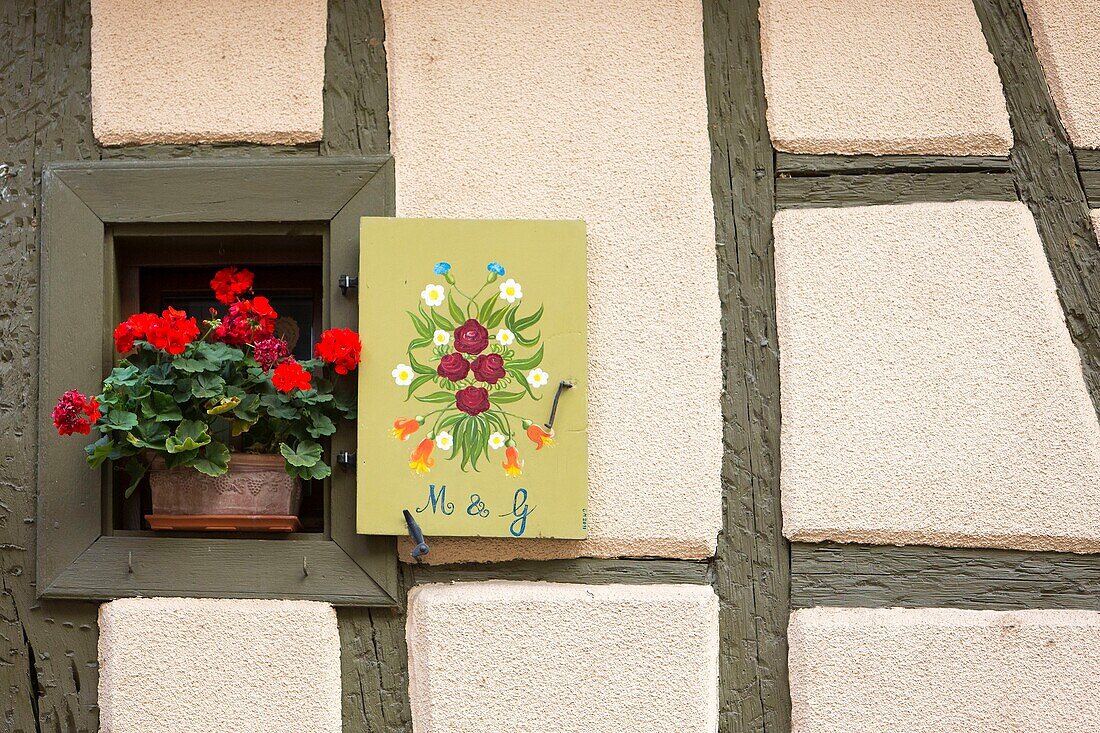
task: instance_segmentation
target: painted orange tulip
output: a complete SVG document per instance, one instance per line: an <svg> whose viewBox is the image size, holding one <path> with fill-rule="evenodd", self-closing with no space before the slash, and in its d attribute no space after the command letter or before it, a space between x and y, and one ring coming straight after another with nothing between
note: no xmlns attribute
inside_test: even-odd
<svg viewBox="0 0 1100 733"><path fill-rule="evenodd" d="M520 476L524 463L519 457L518 450L513 446L506 447L506 457L502 465L506 474L513 477Z"/></svg>
<svg viewBox="0 0 1100 733"><path fill-rule="evenodd" d="M418 445L411 454L410 458L409 467L418 474L427 474L434 465L434 460L430 457L435 444L431 438L424 438Z"/></svg>
<svg viewBox="0 0 1100 733"><path fill-rule="evenodd" d="M553 445L554 441L554 434L551 429L548 433L541 425L533 424L528 427L526 432L528 437L536 446L536 451L545 446Z"/></svg>
<svg viewBox="0 0 1100 733"><path fill-rule="evenodd" d="M393 428L393 434L395 438L404 441L419 429L420 424L417 420L408 418L400 418L394 421Z"/></svg>

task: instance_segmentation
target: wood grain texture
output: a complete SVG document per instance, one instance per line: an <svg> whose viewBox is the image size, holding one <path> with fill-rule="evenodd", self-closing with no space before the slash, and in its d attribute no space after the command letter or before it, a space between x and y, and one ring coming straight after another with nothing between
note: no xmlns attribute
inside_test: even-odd
<svg viewBox="0 0 1100 733"><path fill-rule="evenodd" d="M17 733L36 731L95 731L99 725L96 704L96 604L81 602L35 602L35 567L38 337L38 236L41 213L37 195L43 163L54 160L95 158L97 154L91 131L88 103L90 14L86 0L11 0L0 4L0 138L4 142L0 157L0 311L0 507L0 729Z"/></svg>
<svg viewBox="0 0 1100 733"><path fill-rule="evenodd" d="M923 202L947 202L965 200L982 200L1015 201L1017 197L1014 180L1010 173L974 172L903 172L884 174L838 174L818 176L780 176L776 182L776 202L779 209L856 206Z"/></svg>
<svg viewBox="0 0 1100 733"><path fill-rule="evenodd" d="M1009 172L1010 162L1008 156L944 156L922 155L817 155L776 152L776 170L781 175L823 175L833 173L860 174L918 173Z"/></svg>
<svg viewBox="0 0 1100 733"><path fill-rule="evenodd" d="M888 546L795 543L791 548L792 607L834 606L853 607L939 607L1002 610L1037 608L1100 610L1100 565L1094 556L1010 550L936 548L921 546L892 547Z"/></svg>
<svg viewBox="0 0 1100 733"><path fill-rule="evenodd" d="M1095 407L1100 413L1100 248L1092 231L1087 202L1069 140L1058 115L1034 47L1021 0L974 0L974 5L1001 77L1015 142L1009 157L1020 198L1030 207L1044 245L1072 339L1080 352L1085 380Z"/></svg>
<svg viewBox="0 0 1100 733"><path fill-rule="evenodd" d="M719 285L723 317L724 420L723 519L715 563L715 581L720 603L719 730L725 733L790 731L786 633L789 611L789 547L781 532L779 492L779 372L775 314L775 280L771 223L775 208L774 155L766 125L757 4L756 0L704 0L704 53L712 155L712 193L715 206Z"/></svg>
<svg viewBox="0 0 1100 733"><path fill-rule="evenodd" d="M517 561L496 563L449 565L413 565L408 568L414 584L458 582L463 581L510 580L595 584L619 583L624 584L708 584L712 581L710 565L706 562L678 560L633 560L581 558L568 560L534 561Z"/></svg>

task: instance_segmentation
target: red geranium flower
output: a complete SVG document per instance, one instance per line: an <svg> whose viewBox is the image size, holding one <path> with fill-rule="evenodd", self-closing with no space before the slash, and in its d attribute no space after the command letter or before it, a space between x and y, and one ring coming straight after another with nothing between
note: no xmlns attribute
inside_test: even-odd
<svg viewBox="0 0 1100 733"><path fill-rule="evenodd" d="M222 303L228 305L237 301L241 295L249 291L252 287L254 279L254 274L245 268L239 270L235 267L227 267L218 271L210 282L210 286L214 291L216 299Z"/></svg>
<svg viewBox="0 0 1100 733"><path fill-rule="evenodd" d="M226 316L215 330L213 335L216 340L232 345L242 345L256 342L269 337L274 333L275 322L278 316L266 297L258 296L250 300L241 300L230 305Z"/></svg>
<svg viewBox="0 0 1100 733"><path fill-rule="evenodd" d="M468 386L456 392L455 397L457 409L472 416L478 415L490 409L490 404L487 390L485 388L473 386Z"/></svg>
<svg viewBox="0 0 1100 733"><path fill-rule="evenodd" d="M480 354L488 345L488 330L475 319L469 319L454 330L454 347L456 351L472 355Z"/></svg>
<svg viewBox="0 0 1100 733"><path fill-rule="evenodd" d="M135 340L146 340L148 331L159 318L156 314L148 313L139 313L131 316L125 321L119 324L114 331L114 338L116 349L119 353L126 353L132 349Z"/></svg>
<svg viewBox="0 0 1100 733"><path fill-rule="evenodd" d="M311 388L311 375L295 360L289 359L276 367L272 375L272 384L281 392L288 393L296 389L306 391Z"/></svg>
<svg viewBox="0 0 1100 733"><path fill-rule="evenodd" d="M290 352L288 343L284 339L272 337L257 342L254 346L253 357L264 370L268 370L275 366L288 356Z"/></svg>
<svg viewBox="0 0 1100 733"><path fill-rule="evenodd" d="M476 358L472 364L472 370L477 380L483 382L494 385L506 375L502 356L496 353L490 353L488 354L482 354Z"/></svg>
<svg viewBox="0 0 1100 733"><path fill-rule="evenodd" d="M179 355L200 334L195 318L188 318L184 311L169 307L150 325L145 336L146 340L155 347L172 355Z"/></svg>
<svg viewBox="0 0 1100 733"><path fill-rule="evenodd" d="M70 390L62 395L54 409L52 415L53 422L58 431L59 435L65 436L75 433L85 435L89 434L91 427L101 416L98 400L94 397L86 396L76 390Z"/></svg>
<svg viewBox="0 0 1100 733"><path fill-rule="evenodd" d="M324 332L315 348L315 355L329 363L333 364L337 374L346 374L357 367L360 362L362 346L358 335L355 331L345 328L334 328Z"/></svg>

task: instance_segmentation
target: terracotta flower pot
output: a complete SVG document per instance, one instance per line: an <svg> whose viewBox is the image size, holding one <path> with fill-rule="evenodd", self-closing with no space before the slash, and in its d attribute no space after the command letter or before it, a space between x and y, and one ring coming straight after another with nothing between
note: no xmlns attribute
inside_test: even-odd
<svg viewBox="0 0 1100 733"><path fill-rule="evenodd" d="M160 519L160 528L195 528L195 522L165 522L164 518L171 516L231 516L243 518L262 516L296 517L301 501L300 481L285 472L282 456L231 453L228 472L218 477L207 476L189 467L168 470L160 457L154 461L149 472L154 517ZM222 524L206 522L206 529L233 529L233 523ZM245 522L253 529L262 529L265 523Z"/></svg>

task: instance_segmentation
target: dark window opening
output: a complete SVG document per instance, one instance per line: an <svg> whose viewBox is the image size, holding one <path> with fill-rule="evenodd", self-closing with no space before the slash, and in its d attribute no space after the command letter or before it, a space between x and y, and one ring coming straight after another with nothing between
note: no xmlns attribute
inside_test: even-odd
<svg viewBox="0 0 1100 733"><path fill-rule="evenodd" d="M168 306L184 310L200 323L212 317L211 308L220 316L226 308L215 300L209 282L217 270L226 266L248 267L255 275L254 292L267 297L279 315L275 333L287 340L296 359L311 359L313 347L324 327L324 284L323 270L325 237L323 228L298 225L291 228L266 225L189 225L185 227L166 225L134 227L117 226L112 233L118 287L117 318L109 322L111 326L137 312L160 312ZM130 532L160 536L207 536L276 539L283 535L237 532L202 533L152 532L144 518L153 511L147 477L129 498L124 497L128 479L118 467L112 473L107 522L118 533ZM304 482L299 517L303 533L324 533L328 529L326 481Z"/></svg>

